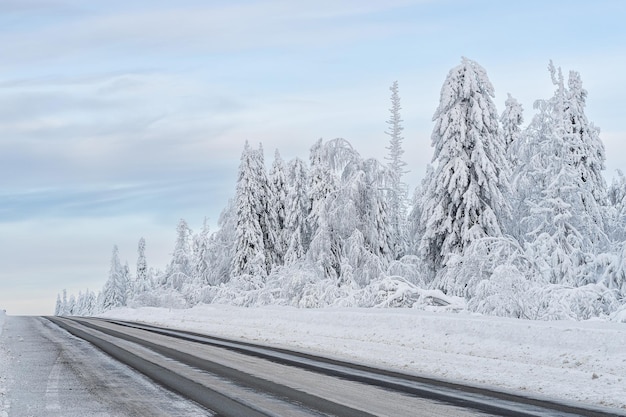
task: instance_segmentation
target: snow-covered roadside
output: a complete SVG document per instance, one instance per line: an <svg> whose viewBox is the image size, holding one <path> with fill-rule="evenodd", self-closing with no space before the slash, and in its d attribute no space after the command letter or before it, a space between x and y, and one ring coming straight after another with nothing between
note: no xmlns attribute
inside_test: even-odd
<svg viewBox="0 0 626 417"><path fill-rule="evenodd" d="M0 349L0 417L8 417L8 410L9 406L7 398L7 388L8 384L7 377L7 371L6 373L8 359L6 353L3 349ZM2 336L6 315L5 311L0 307L0 338Z"/></svg>
<svg viewBox="0 0 626 417"><path fill-rule="evenodd" d="M124 308L106 312L106 317L165 325L271 345L298 349L411 373L498 387L513 391L626 409L626 324L597 321L582 322L564 321L550 322L530 321L456 313L429 312L405 309L298 309L286 307L243 308L218 305L202 305L186 310L150 308L130 309Z"/></svg>

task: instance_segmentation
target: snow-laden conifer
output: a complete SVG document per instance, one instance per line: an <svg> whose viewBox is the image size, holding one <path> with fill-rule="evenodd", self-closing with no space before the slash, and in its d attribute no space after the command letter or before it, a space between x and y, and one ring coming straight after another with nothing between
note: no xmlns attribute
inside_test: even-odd
<svg viewBox="0 0 626 417"><path fill-rule="evenodd" d="M235 246L237 235L236 231L238 219L238 215L235 204L235 200L229 199L228 203L222 211L218 220L218 230L209 237L208 248L208 254L209 258L208 262L211 267L209 270L208 285L215 285L228 282L231 277Z"/></svg>
<svg viewBox="0 0 626 417"><path fill-rule="evenodd" d="M502 234L500 218L508 214L508 205L502 194L509 186L502 167L506 167L505 146L499 133L498 116L493 102L494 90L484 69L474 61L464 58L461 64L450 71L442 87L440 103L433 118L435 125L432 135L432 144L435 148L433 160L436 164L434 176L428 187L422 215L424 234L421 241L420 250L423 260L435 274L445 264L447 257L454 254L462 254L464 249L475 240L488 236L498 236Z"/></svg>
<svg viewBox="0 0 626 417"><path fill-rule="evenodd" d="M267 275L266 243L267 213L266 179L260 165L259 151L251 150L247 142L241 157L239 169L235 204L236 216L235 244L232 262L232 277L247 275L264 279Z"/></svg>
<svg viewBox="0 0 626 417"><path fill-rule="evenodd" d="M276 149L273 163L269 175L268 213L271 224L268 226L274 230L274 248L271 262L272 266L283 264L285 255L287 248L289 235L285 227L286 220L287 188L286 168L278 150Z"/></svg>
<svg viewBox="0 0 626 417"><path fill-rule="evenodd" d="M514 182L518 200L521 204L516 208L520 229L518 238L529 241L546 280L553 283L579 286L594 282L593 257L607 246L608 240L604 232L603 205L606 188L602 179L596 180L603 163L602 145L595 144L597 130L588 124L582 112L583 95L577 74L573 73L569 85L574 91L568 91L561 71L550 62L549 69L556 91L550 99L537 101L534 106L538 111L525 132L522 145L517 152L520 158Z"/></svg>
<svg viewBox="0 0 626 417"><path fill-rule="evenodd" d="M57 297L55 305L54 314L56 316L60 316L62 312L62 304L60 294L57 294Z"/></svg>
<svg viewBox="0 0 626 417"><path fill-rule="evenodd" d="M288 192L286 197L285 228L285 234L287 247L284 259L285 264L292 264L304 258L310 241L310 235L307 221L309 205L308 194L308 173L304 162L300 158L296 158L289 162L288 177Z"/></svg>
<svg viewBox="0 0 626 417"><path fill-rule="evenodd" d="M195 286L200 287L209 284L210 278L210 271L211 267L210 260L210 228L206 216L204 219L203 226L199 232L193 236L192 259L192 280Z"/></svg>
<svg viewBox="0 0 626 417"><path fill-rule="evenodd" d="M138 255L136 267L136 274L135 283L133 291L134 294L139 294L147 291L152 288L152 283L150 277L145 254L146 244L145 240L143 237L139 239L138 244L137 251Z"/></svg>
<svg viewBox="0 0 626 417"><path fill-rule="evenodd" d="M521 135L521 125L524 121L523 116L523 108L519 102L508 93L505 103L505 109L502 114L500 120L502 128L502 135L505 146L509 149L513 143L519 139Z"/></svg>
<svg viewBox="0 0 626 417"><path fill-rule="evenodd" d="M190 282L192 278L192 259L191 241L192 233L187 223L184 219L180 219L177 228L177 236L171 260L167 267L164 275L161 281L165 287L173 288L180 291L186 283Z"/></svg>
<svg viewBox="0 0 626 417"><path fill-rule="evenodd" d="M336 179L330 167L329 159L325 153L322 139L319 139L312 147L310 151L309 189L309 215L307 219L312 236L316 234L321 222L320 218L325 216L326 208L326 198L337 190Z"/></svg>
<svg viewBox="0 0 626 417"><path fill-rule="evenodd" d="M128 288L125 286L124 271L119 259L119 251L117 245L115 245L112 252L111 261L109 272L109 277L104 286L102 291L101 304L101 310L106 311L116 307L125 306Z"/></svg>
<svg viewBox="0 0 626 417"><path fill-rule="evenodd" d="M407 164L402 158L404 151L402 144L404 139L402 135L403 127L400 112L401 108L398 84L399 82L395 81L390 88L391 94L391 99L390 118L386 122L388 125L388 130L384 132L389 136L389 144L386 148L389 152L386 158L392 177L388 192L389 196L389 221L391 225L393 236L393 244L392 248L394 257L399 258L405 254L407 243L406 227L407 205L407 186L402 180L403 175L409 171L406 168Z"/></svg>

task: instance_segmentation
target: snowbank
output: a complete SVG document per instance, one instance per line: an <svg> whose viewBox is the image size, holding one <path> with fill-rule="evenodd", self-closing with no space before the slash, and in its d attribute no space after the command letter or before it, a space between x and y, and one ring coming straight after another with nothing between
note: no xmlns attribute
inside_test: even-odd
<svg viewBox="0 0 626 417"><path fill-rule="evenodd" d="M351 308L299 309L288 307L245 308L219 305L200 305L191 309L181 310L149 308L131 309L124 308L108 312L103 316L170 326L271 345L292 348L411 373L498 387L513 391L626 409L626 324L593 320L580 322L570 321L541 322L457 313L430 312L411 309L363 309Z"/></svg>
<svg viewBox="0 0 626 417"><path fill-rule="evenodd" d="M6 314L5 310L1 308L0 309L0 335L1 335L3 330Z"/></svg>
<svg viewBox="0 0 626 417"><path fill-rule="evenodd" d="M6 397L7 391L7 385L6 370L8 358L6 356L6 352L0 348L0 417L8 417L8 412L9 406L8 401ZM5 309L0 308L0 338L3 331L6 315Z"/></svg>

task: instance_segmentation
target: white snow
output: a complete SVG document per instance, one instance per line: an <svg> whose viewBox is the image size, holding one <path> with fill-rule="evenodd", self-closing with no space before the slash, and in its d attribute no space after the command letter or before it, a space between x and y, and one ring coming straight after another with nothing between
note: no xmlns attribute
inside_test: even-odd
<svg viewBox="0 0 626 417"><path fill-rule="evenodd" d="M7 372L6 372L8 360L7 355L4 349L0 349L0 417L8 417L8 413L9 405L7 397L7 387L8 383L7 378ZM3 331L5 321L6 313L4 309L0 308L0 337Z"/></svg>
<svg viewBox="0 0 626 417"><path fill-rule="evenodd" d="M303 309L287 307L246 308L220 305L199 305L191 309L123 308L110 311L101 316L187 329L214 335L306 351L404 372L495 387L513 392L626 409L626 324L596 320L582 321L531 321L460 313L423 311L412 309L369 309L347 308Z"/></svg>

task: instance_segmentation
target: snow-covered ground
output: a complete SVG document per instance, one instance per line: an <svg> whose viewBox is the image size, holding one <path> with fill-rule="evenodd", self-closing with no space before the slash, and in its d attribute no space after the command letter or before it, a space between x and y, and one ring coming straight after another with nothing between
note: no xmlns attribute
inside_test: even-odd
<svg viewBox="0 0 626 417"><path fill-rule="evenodd" d="M107 312L104 316L181 328L232 338L307 351L405 372L496 387L513 392L626 409L626 324L596 320L583 322L565 321L531 321L472 315L465 313L433 312L405 309L299 309L287 307L244 308L218 305L202 305L186 310L148 308L132 309L124 308Z"/></svg>
<svg viewBox="0 0 626 417"><path fill-rule="evenodd" d="M7 374L4 369L7 369L7 361L8 359L5 351L0 348L0 417L8 417L8 409L9 405L6 397L7 393ZM6 314L4 310L0 307L0 337L3 331L5 320Z"/></svg>

